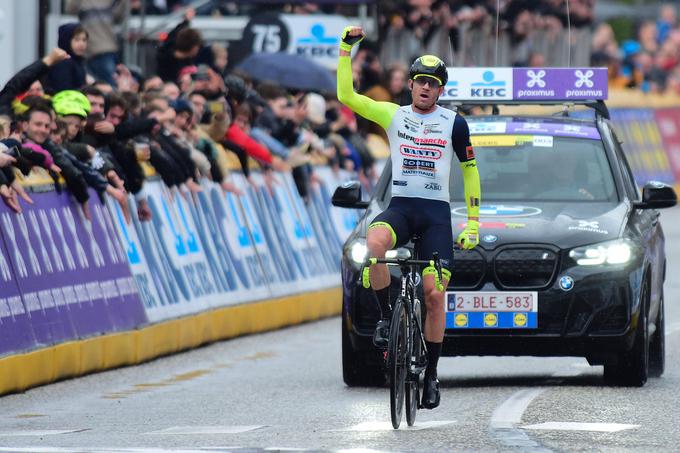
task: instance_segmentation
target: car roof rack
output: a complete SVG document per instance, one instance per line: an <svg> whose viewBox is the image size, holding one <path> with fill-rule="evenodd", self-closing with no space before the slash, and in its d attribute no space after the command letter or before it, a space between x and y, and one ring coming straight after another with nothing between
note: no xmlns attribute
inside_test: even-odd
<svg viewBox="0 0 680 453"><path fill-rule="evenodd" d="M606 119L611 119L608 108L603 100L598 99L596 100L572 101L573 102L557 101L553 102L545 101L536 101L532 102L522 101L512 101L480 102L459 101L451 100L443 102L449 105L462 108L472 107L491 107L492 111L491 114L495 116L500 114L499 110L499 106L519 106L523 105L540 106L557 106L561 105L565 107L564 111L560 113L568 117L568 109L576 105L582 105L593 109L596 115Z"/></svg>

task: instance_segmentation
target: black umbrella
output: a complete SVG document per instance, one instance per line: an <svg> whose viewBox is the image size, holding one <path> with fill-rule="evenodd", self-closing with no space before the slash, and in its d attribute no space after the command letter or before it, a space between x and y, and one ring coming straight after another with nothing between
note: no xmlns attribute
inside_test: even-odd
<svg viewBox="0 0 680 453"><path fill-rule="evenodd" d="M326 92L336 92L336 79L330 70L311 60L300 56L280 52L278 53L259 53L251 54L236 67L261 81L271 81L288 88L303 90Z"/></svg>

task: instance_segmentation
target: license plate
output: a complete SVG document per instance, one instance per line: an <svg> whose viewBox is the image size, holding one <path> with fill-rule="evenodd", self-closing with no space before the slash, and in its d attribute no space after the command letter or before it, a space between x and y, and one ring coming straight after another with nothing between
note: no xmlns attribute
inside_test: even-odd
<svg viewBox="0 0 680 453"><path fill-rule="evenodd" d="M537 328L538 297L537 292L469 292L459 291L457 292L447 292L446 303L446 327L458 329L465 328L485 329L496 328Z"/></svg>

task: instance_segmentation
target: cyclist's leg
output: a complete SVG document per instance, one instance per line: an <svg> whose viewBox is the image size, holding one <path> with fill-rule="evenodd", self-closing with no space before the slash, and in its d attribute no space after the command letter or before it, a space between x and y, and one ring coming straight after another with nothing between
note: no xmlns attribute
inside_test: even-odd
<svg viewBox="0 0 680 453"><path fill-rule="evenodd" d="M408 221L402 212L391 203L387 210L377 216L368 228L367 241L368 255L372 258L384 258L386 251L406 242L409 237ZM386 347L389 334L389 321L391 316L389 286L392 281L386 264L376 264L369 267L369 275L371 286L374 290L381 310L381 320L376 327L374 342L377 346Z"/></svg>
<svg viewBox="0 0 680 453"><path fill-rule="evenodd" d="M436 288L435 275L435 269L429 267L423 270L423 285L427 317L424 328L425 339L429 342L442 343L445 329L445 291L440 291ZM420 250L420 258L425 260L431 259L433 252L438 252L442 268L442 284L445 290L451 276L450 272L453 256L453 241L451 225L434 225L426 229L422 236Z"/></svg>
<svg viewBox="0 0 680 453"><path fill-rule="evenodd" d="M441 351L445 328L445 289L448 284L453 257L453 235L450 221L448 206L446 210L447 224L435 224L426 228L421 235L420 255L421 259L429 259L434 252L438 252L442 267L442 283L444 291L437 290L435 279L436 269L428 267L423 272L423 285L427 315L424 328L424 333L428 354L428 364L425 374L422 402L423 407L431 409L437 407L440 401L439 384L437 377L437 366Z"/></svg>

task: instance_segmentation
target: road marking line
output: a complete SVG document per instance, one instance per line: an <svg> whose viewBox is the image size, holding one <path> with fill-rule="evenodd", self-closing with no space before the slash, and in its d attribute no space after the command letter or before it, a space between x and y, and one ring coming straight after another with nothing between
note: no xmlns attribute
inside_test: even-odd
<svg viewBox="0 0 680 453"><path fill-rule="evenodd" d="M348 431L359 432L382 431L395 431L390 422L376 421L365 422L345 428L330 430L328 431ZM417 422L413 427L404 426L403 429L410 430L420 430L429 429L456 423L453 419L446 421L431 421Z"/></svg>
<svg viewBox="0 0 680 453"><path fill-rule="evenodd" d="M498 407L494 411L492 415L490 424L492 428L513 428L521 422L522 415L531 402L547 389L525 389L514 393Z"/></svg>
<svg viewBox="0 0 680 453"><path fill-rule="evenodd" d="M235 450L246 448L244 447L232 447L228 448L220 447L215 447L195 449L166 449L158 447L135 448L117 447L106 448L98 447L67 447L0 447L0 452L24 453L91 453L95 452L108 453L204 453L207 451L231 453Z"/></svg>
<svg viewBox="0 0 680 453"><path fill-rule="evenodd" d="M21 453L25 452L30 453L76 453L85 452L86 450L81 449L77 448L47 447L0 447L0 452L10 452ZM89 450L94 452L94 449Z"/></svg>
<svg viewBox="0 0 680 453"><path fill-rule="evenodd" d="M240 426L234 425L236 426L178 426L145 433L144 434L158 435L175 434L189 435L194 434L198 435L209 434L237 434L257 430L266 427L266 425L250 425Z"/></svg>
<svg viewBox="0 0 680 453"><path fill-rule="evenodd" d="M232 453L240 451L255 452L278 451L305 452L318 451L317 449L268 447L263 449L256 449L240 446L242 447L209 447L187 448L170 448L166 449L161 447L132 447L128 448L124 447L113 447L109 448L101 447L71 447L67 448L63 447L0 447L0 452L25 453L94 453L98 452L103 453L204 453L208 452L225 453ZM380 450L358 449L350 449L346 450L333 450L339 453L353 452L362 453L380 453Z"/></svg>
<svg viewBox="0 0 680 453"><path fill-rule="evenodd" d="M86 431L90 429L72 429L70 430L24 430L10 431L0 432L0 437L8 437L31 436L44 436L64 434L75 433Z"/></svg>
<svg viewBox="0 0 680 453"><path fill-rule="evenodd" d="M499 406L493 412L490 423L490 426L493 436L508 447L519 448L528 453L551 453L552 451L542 446L537 442L529 438L526 432L517 426L521 421L523 414L531 402L548 389L527 389L518 391L514 393Z"/></svg>
<svg viewBox="0 0 680 453"><path fill-rule="evenodd" d="M609 433L638 428L641 426L639 425L608 423L589 423L567 422L546 422L538 424L522 426L521 429L540 430L580 431L605 432Z"/></svg>

